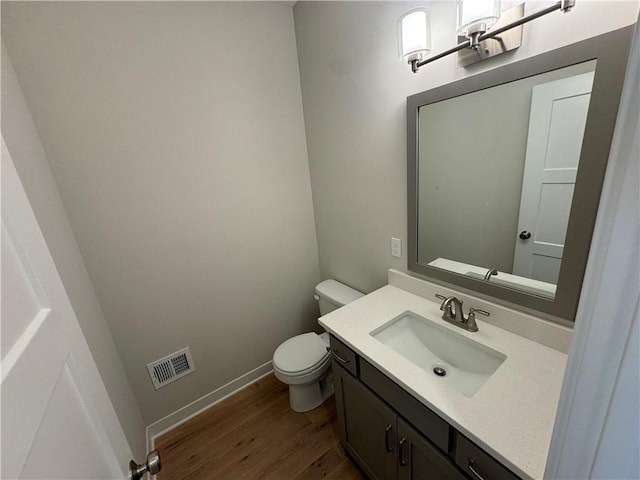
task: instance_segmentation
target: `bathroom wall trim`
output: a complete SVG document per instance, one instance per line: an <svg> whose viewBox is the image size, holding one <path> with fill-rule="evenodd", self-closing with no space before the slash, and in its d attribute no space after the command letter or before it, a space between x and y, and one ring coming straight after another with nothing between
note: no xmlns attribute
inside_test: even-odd
<svg viewBox="0 0 640 480"><path fill-rule="evenodd" d="M264 364L248 372L226 384L204 395L198 399L178 409L172 413L151 424L146 427L147 446L149 451L154 450L155 439L161 435L177 427L218 403L260 380L273 372L272 362L269 361Z"/></svg>

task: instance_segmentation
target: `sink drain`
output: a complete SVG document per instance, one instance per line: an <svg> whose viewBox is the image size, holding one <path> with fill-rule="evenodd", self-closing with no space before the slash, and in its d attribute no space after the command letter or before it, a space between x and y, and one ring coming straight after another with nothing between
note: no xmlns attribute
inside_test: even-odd
<svg viewBox="0 0 640 480"><path fill-rule="evenodd" d="M434 374L440 377L443 377L447 375L447 373L445 369L441 367L437 366L433 368L433 370Z"/></svg>

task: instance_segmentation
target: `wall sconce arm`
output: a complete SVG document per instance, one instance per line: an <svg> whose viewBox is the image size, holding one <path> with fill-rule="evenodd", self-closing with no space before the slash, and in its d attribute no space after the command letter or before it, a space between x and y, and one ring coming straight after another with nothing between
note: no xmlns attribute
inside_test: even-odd
<svg viewBox="0 0 640 480"><path fill-rule="evenodd" d="M413 73L416 73L420 67L466 48L471 48L483 41L489 39L496 37L504 32L524 24L550 13L559 10L563 12L568 12L575 4L575 0L561 0L553 5L515 20L503 26L468 39L460 43L452 48L421 61L415 60L409 62Z"/></svg>

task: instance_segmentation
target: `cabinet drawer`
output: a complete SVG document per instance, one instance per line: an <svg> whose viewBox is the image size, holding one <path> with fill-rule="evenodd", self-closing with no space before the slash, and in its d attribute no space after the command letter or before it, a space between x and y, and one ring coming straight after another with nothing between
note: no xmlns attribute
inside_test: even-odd
<svg viewBox="0 0 640 480"><path fill-rule="evenodd" d="M365 360L359 357L360 373L360 380L384 400L428 439L444 452L448 452L450 428L448 424L425 406Z"/></svg>
<svg viewBox="0 0 640 480"><path fill-rule="evenodd" d="M357 369L356 354L348 347L343 343L332 336L330 336L330 345L333 361L337 364L341 366L355 376L358 374Z"/></svg>
<svg viewBox="0 0 640 480"><path fill-rule="evenodd" d="M474 480L520 480L518 477L465 437L458 433L456 437L456 447L455 460L457 465Z"/></svg>

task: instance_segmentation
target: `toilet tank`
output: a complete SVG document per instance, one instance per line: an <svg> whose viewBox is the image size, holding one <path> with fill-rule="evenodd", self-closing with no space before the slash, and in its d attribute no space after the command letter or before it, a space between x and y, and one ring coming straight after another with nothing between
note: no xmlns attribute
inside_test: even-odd
<svg viewBox="0 0 640 480"><path fill-rule="evenodd" d="M364 296L364 294L332 279L321 281L316 287L314 296L319 303L321 317L342 306Z"/></svg>

